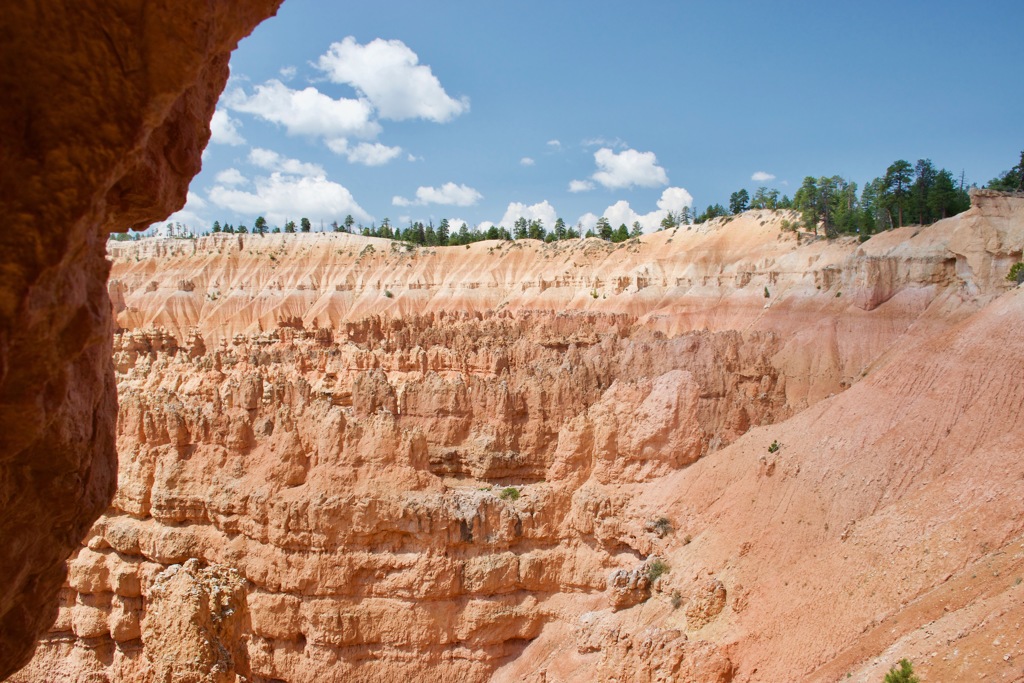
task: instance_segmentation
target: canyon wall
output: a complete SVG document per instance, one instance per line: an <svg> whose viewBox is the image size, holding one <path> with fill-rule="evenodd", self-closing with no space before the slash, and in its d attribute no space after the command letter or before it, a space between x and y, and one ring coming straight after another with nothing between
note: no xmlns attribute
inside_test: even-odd
<svg viewBox="0 0 1024 683"><path fill-rule="evenodd" d="M17 681L194 681L587 680L873 680L904 652L934 679L1009 673L1024 653L1011 625L1020 618L1024 468L1019 457L1024 298L1002 278L1024 244L1024 200L981 192L968 212L925 228L907 227L868 239L817 240L782 229L789 215L764 211L611 245L594 239L557 244L484 242L465 247L423 248L344 234L234 235L110 244L119 463L117 495L71 560L58 619Z"/></svg>
<svg viewBox="0 0 1024 683"><path fill-rule="evenodd" d="M227 78L229 53L259 21L273 13L281 0L92 3L66 0L14 0L4 3L0 47L0 85L4 94L0 110L0 207L5 223L0 245L0 538L0 680L29 660L35 639L54 622L57 594L66 576L65 562L99 514L108 506L115 485L115 381L110 361L111 319L104 286L110 266L105 257L106 234L163 219L184 204L188 182L198 172L214 106Z"/></svg>

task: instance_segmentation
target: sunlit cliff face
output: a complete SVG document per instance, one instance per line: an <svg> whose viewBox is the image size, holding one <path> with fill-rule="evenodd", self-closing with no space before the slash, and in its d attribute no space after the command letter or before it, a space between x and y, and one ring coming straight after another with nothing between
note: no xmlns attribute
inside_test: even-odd
<svg viewBox="0 0 1024 683"><path fill-rule="evenodd" d="M207 668L256 680L535 680L610 679L779 680L795 669L808 679L882 678L891 647L914 658L918 672L950 678L961 664L956 637L970 639L975 667L1020 609L1013 582L1021 517L1015 509L1024 475L1014 451L1020 388L1013 384L1024 302L998 274L1024 242L1024 206L1003 196L979 196L972 211L929 228L894 231L867 241L811 241L780 229L785 216L761 212L625 243L477 243L468 248L412 249L383 240L342 235L228 236L112 245L113 354L119 397L119 493L72 560L59 618L20 681L102 675L114 680L152 680L193 671L198 647ZM977 608L982 593L998 604L999 618Z"/></svg>

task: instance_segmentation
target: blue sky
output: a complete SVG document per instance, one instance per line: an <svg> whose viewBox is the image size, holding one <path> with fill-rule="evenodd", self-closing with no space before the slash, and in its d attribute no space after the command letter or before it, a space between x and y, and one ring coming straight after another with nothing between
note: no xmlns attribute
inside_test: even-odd
<svg viewBox="0 0 1024 683"><path fill-rule="evenodd" d="M730 192L767 185L790 195L805 175L842 175L861 184L881 174L893 160L926 158L980 184L1014 165L1023 146L1024 94L1020 73L1024 2L606 2L444 2L334 3L286 0L279 13L243 41L231 60L232 77L221 99L202 173L193 181L186 209L171 217L202 231L216 220L249 225L261 214L276 226L307 215L317 227L350 214L363 223L448 219L472 224L509 223L520 215L587 225L604 213L615 223L638 220L651 229L668 209L728 202Z"/></svg>

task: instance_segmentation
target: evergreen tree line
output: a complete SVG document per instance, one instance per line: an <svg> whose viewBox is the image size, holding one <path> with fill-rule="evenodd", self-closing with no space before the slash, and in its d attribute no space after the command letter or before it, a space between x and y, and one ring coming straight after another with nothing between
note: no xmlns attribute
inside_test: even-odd
<svg viewBox="0 0 1024 683"><path fill-rule="evenodd" d="M887 167L885 174L870 181L859 191L856 183L839 176L806 177L792 199L784 195L780 199L778 190L759 186L752 199L744 188L731 194L728 209L719 204L711 205L693 220L698 224L719 216L735 215L749 209L791 209L800 212L802 227L817 234L820 228L828 238L844 234L868 235L912 223L925 225L966 210L970 202L963 174L958 178L946 168L937 169L930 159L922 159L911 165L907 160L897 160ZM1003 191L1024 191L1024 152L1021 152L1020 163L986 184L988 188Z"/></svg>
<svg viewBox="0 0 1024 683"><path fill-rule="evenodd" d="M817 234L821 229L827 237L849 234L869 235L910 223L928 224L960 212L969 207L969 200L962 176L958 179L947 169L937 169L929 159L921 159L914 165L900 159L887 168L885 174L872 180L861 189L856 183L838 175L817 177L807 176L792 198L784 195L780 198L778 190L759 186L752 199L744 188L731 194L728 210L718 204L712 205L695 219L698 224L715 217L738 214L749 209L790 209L800 213L802 227Z"/></svg>
<svg viewBox="0 0 1024 683"><path fill-rule="evenodd" d="M718 203L710 205L702 212L686 207L677 212L668 211L659 228L670 229L742 213L749 209L798 210L804 228L817 234L821 229L827 238L845 234L868 235L912 223L928 224L966 210L970 203L963 175L958 178L945 168L937 169L929 159L920 159L913 165L904 159L893 162L883 175L874 179L861 188L854 182L837 175L816 177L807 176L792 198L766 186L757 187L752 197L745 188L730 194L728 208ZM595 237L615 243L637 237L643 232L640 224L612 226L606 217L599 218L595 227L584 232L580 223L574 229L559 217L549 231L540 219L517 218L510 232L505 226L491 226L482 230L462 223L456 231L445 218L435 227L433 223L411 222L406 228L394 227L386 217L380 225L362 226L349 214L341 223L334 221L329 225L332 231L399 240L423 246L462 245L484 240L535 239L550 242L583 237ZM987 188L1005 191L1024 191L1024 154L1022 150L1019 163L988 183ZM283 227L270 228L264 216L255 218L252 234L312 232L312 223L303 216L297 224L289 219ZM214 221L212 233L249 233L247 226Z"/></svg>

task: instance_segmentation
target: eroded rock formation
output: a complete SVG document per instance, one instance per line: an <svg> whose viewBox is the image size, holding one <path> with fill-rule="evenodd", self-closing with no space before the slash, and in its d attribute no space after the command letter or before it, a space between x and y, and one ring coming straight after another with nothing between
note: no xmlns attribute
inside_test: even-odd
<svg viewBox="0 0 1024 683"><path fill-rule="evenodd" d="M971 211L927 228L905 228L869 240L807 241L780 229L784 216L764 212L649 236L615 247L595 240L559 245L489 243L429 250L347 235L234 236L112 244L111 294L118 326L113 353L119 388L119 492L71 563L59 619L20 680L186 680L195 665L154 634L174 633L183 616L165 597L166 575L230 577L237 621L209 641L241 646L220 670L255 681L518 680L779 680L874 676L903 651L944 681L967 665L958 645L978 634L971 671L997 672L1022 653L1016 641L994 660L988 649L1020 614L1022 465L1019 461L1020 423L1024 298L1001 278L1024 244L1024 201L979 194ZM204 597L183 614L210 614Z"/></svg>
<svg viewBox="0 0 1024 683"><path fill-rule="evenodd" d="M65 578L65 560L112 497L115 480L114 422L116 415L115 383L110 364L111 315L104 288L110 266L105 257L107 232L160 220L183 205L189 181L200 168L200 154L209 136L208 121L228 75L228 56L241 37L277 8L279 0L94 3L90 2L13 0L4 4L0 48L0 82L4 95L0 113L0 205L6 226L0 233L0 514L0 679L28 661L34 640L56 617L56 595Z"/></svg>

